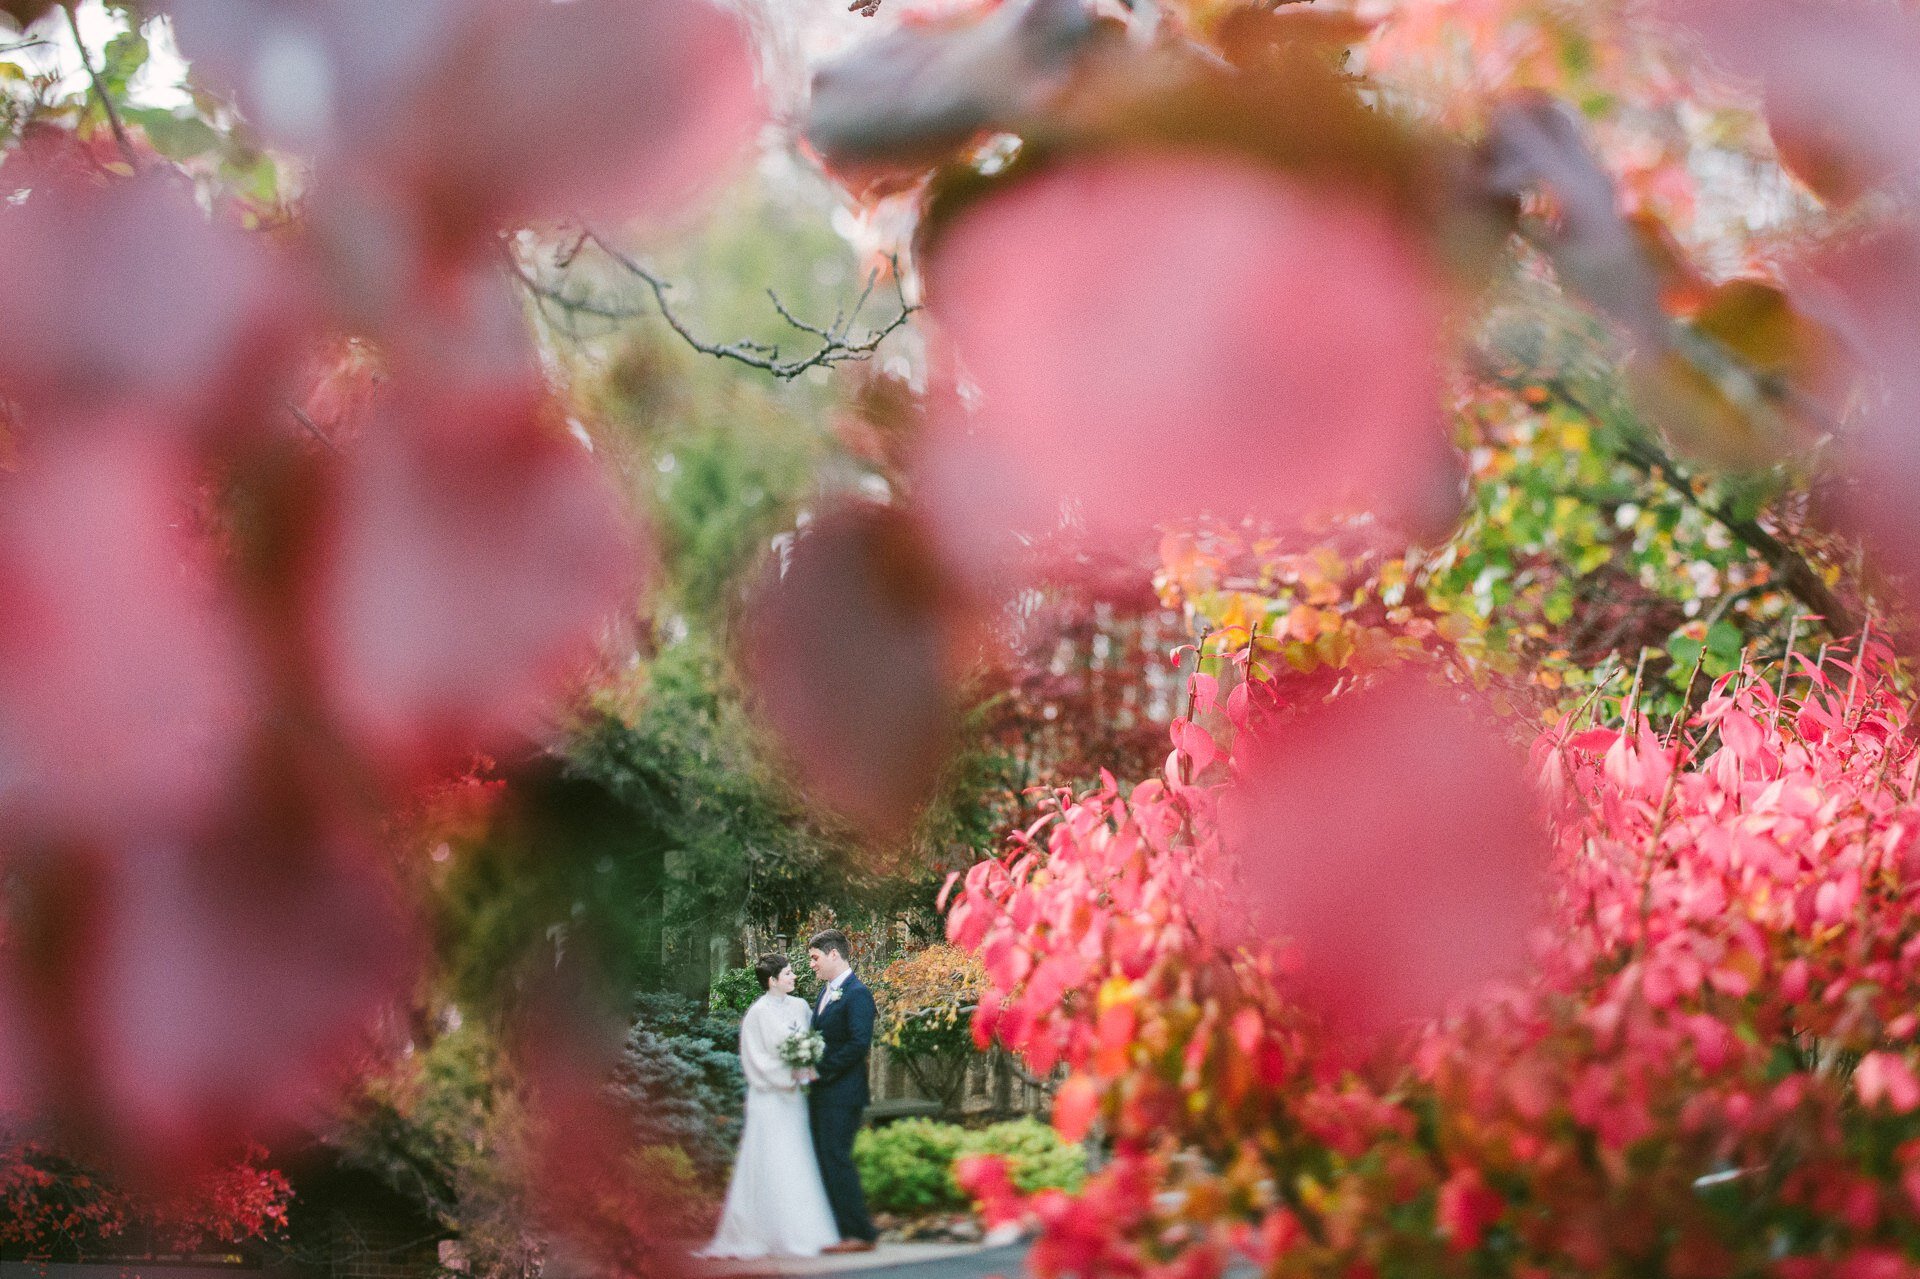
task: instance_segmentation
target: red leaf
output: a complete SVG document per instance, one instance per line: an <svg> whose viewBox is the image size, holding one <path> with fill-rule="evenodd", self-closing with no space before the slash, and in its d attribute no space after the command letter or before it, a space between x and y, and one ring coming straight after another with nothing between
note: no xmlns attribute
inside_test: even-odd
<svg viewBox="0 0 1920 1279"><path fill-rule="evenodd" d="M18 206L0 206L0 364L0 392L19 399L31 419L62 419L133 404L149 417L148 428L195 424L194 411L208 412L231 380L257 382L271 375L278 355L298 328L299 297L268 256L259 237L210 222L194 205L189 191L158 176L104 183L57 172L52 157L40 164L7 164L4 187L31 186L31 193Z"/></svg>
<svg viewBox="0 0 1920 1279"><path fill-rule="evenodd" d="M408 932L379 876L373 852L348 834L307 782L263 774L248 780L249 805L193 842L164 840L119 846L98 857L63 855L22 862L21 930L37 942L32 953L19 952L6 978L24 1028L31 1097L149 1178L191 1171L251 1130L303 1116L363 1045L377 1015L413 979Z"/></svg>
<svg viewBox="0 0 1920 1279"><path fill-rule="evenodd" d="M1488 1187L1477 1168L1465 1167L1455 1171L1440 1188L1436 1206L1436 1223L1447 1240L1451 1251L1458 1253L1470 1252L1478 1247L1488 1227L1497 1222L1505 1206L1499 1194Z"/></svg>
<svg viewBox="0 0 1920 1279"><path fill-rule="evenodd" d="M1668 0L1669 15L1702 35L1707 47L1731 71L1762 83L1776 138L1784 139L1786 156L1803 160L1797 171L1818 179L1823 173L1838 180L1815 188L1822 194L1846 198L1870 181L1913 170L1920 157L1920 19L1898 7L1816 0ZM1813 164L1804 163L1808 148L1820 154Z"/></svg>
<svg viewBox="0 0 1920 1279"><path fill-rule="evenodd" d="M308 608L311 637L333 705L347 726L373 753L404 774L498 746L514 734L538 730L546 705L594 656L630 599L639 566L635 540L615 494L587 450L547 419L537 391L529 388L490 405L415 385L395 389L344 469L336 502L322 527Z"/></svg>
<svg viewBox="0 0 1920 1279"><path fill-rule="evenodd" d="M48 441L18 473L0 482L0 716L0 804L11 812L5 839L116 837L186 830L221 800L248 726L251 679L234 618L211 581L207 549L184 534L193 487L161 435L132 430L123 434L70 436Z"/></svg>
<svg viewBox="0 0 1920 1279"><path fill-rule="evenodd" d="M1863 1056L1854 1073L1855 1089L1863 1103L1870 1106L1884 1103L1898 1113L1906 1114L1920 1107L1920 1081L1903 1057L1887 1051L1872 1051Z"/></svg>
<svg viewBox="0 0 1920 1279"><path fill-rule="evenodd" d="M954 1179L962 1190L979 1205L989 1228L1020 1219L1024 1203L1010 1175L1006 1159L1000 1155L966 1155L954 1162Z"/></svg>
<svg viewBox="0 0 1920 1279"><path fill-rule="evenodd" d="M1818 275L1802 283L1817 316L1835 327L1854 351L1860 370L1875 383L1852 433L1842 439L1843 458L1854 482L1845 497L1846 515L1888 561L1888 568L1910 575L1920 568L1920 515L1910 498L1920 480L1920 439L1911 428L1920 417L1920 283L1920 231L1907 224L1847 243L1818 262Z"/></svg>
<svg viewBox="0 0 1920 1279"><path fill-rule="evenodd" d="M971 205L932 247L927 298L981 404L971 417L951 402L934 415L918 481L943 546L957 561L992 573L1010 552L1010 532L1043 533L1060 523L1064 502L1091 539L1123 552L1140 546L1157 522L1201 514L1290 520L1322 508L1358 504L1401 516L1423 501L1447 450L1438 412L1439 297L1420 253L1378 208L1329 190L1304 188L1274 173L1224 159L1147 153L1077 162L1044 172Z"/></svg>
<svg viewBox="0 0 1920 1279"><path fill-rule="evenodd" d="M253 122L284 145L319 156L323 177L315 193L339 251L445 264L483 253L493 231L532 219L578 214L623 219L671 214L742 152L759 120L750 51L738 20L701 0L430 0L348 3L316 0L170 0L179 42L201 75L233 92Z"/></svg>
<svg viewBox="0 0 1920 1279"><path fill-rule="evenodd" d="M1075 1075L1062 1084L1054 1097L1053 1124L1063 1140L1072 1143L1084 1140L1099 1114L1101 1098L1099 1089L1091 1079L1085 1076Z"/></svg>
<svg viewBox="0 0 1920 1279"><path fill-rule="evenodd" d="M758 711L779 738L802 783L816 798L877 835L899 830L928 796L945 760L954 728L950 656L957 611L935 575L917 527L895 508L855 501L830 512L801 530L785 554L772 563L755 593L745 637L745 655Z"/></svg>
<svg viewBox="0 0 1920 1279"><path fill-rule="evenodd" d="M1589 729L1568 739L1565 746L1570 749L1598 753L1603 753L1610 749L1620 738L1620 731L1611 729Z"/></svg>
<svg viewBox="0 0 1920 1279"><path fill-rule="evenodd" d="M465 43L446 41L453 58L419 88L414 108L385 143L384 173L413 200L435 239L478 245L496 229L538 218L577 215L622 219L673 214L742 156L760 120L751 50L739 20L704 0L490 0L469 4L474 29Z"/></svg>
<svg viewBox="0 0 1920 1279"><path fill-rule="evenodd" d="M1455 700L1415 675L1402 675L1385 684L1305 711L1250 746L1223 806L1222 833L1244 861L1260 912L1276 934L1297 944L1301 957L1299 978L1304 995L1341 1027L1367 1030L1436 1012L1452 997L1519 964L1544 883L1546 836L1519 756Z"/></svg>
<svg viewBox="0 0 1920 1279"><path fill-rule="evenodd" d="M528 1197L538 1222L562 1236L567 1252L596 1273L676 1279L685 1270L686 1250L666 1237L671 1219L660 1201L663 1189L645 1179L632 1147L633 1115L617 1103L605 1084L614 1063L612 1026L595 1024L582 1013L591 1004L582 991L554 985L527 1000L516 1035L516 1061L529 1086L521 1174L530 1189Z"/></svg>

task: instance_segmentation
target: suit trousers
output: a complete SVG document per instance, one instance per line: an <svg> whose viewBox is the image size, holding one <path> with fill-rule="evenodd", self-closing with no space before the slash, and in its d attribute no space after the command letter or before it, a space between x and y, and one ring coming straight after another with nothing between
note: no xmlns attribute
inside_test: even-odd
<svg viewBox="0 0 1920 1279"><path fill-rule="evenodd" d="M843 1239L874 1241L878 1232L870 1219L852 1152L855 1137L865 1107L826 1097L810 1098L809 1117L816 1158L839 1234Z"/></svg>

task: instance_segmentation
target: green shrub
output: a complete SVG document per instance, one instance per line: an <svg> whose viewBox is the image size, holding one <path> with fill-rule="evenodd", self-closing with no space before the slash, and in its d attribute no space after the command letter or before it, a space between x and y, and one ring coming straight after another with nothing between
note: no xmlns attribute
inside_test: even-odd
<svg viewBox="0 0 1920 1279"><path fill-rule="evenodd" d="M875 1210L910 1215L964 1209L969 1202L953 1178L953 1162L962 1155L991 1155L1006 1159L1013 1184L1024 1193L1050 1188L1079 1191L1086 1175L1086 1152L1079 1145L1063 1142L1050 1125L1032 1118L1020 1118L971 1132L953 1124L924 1119L907 1119L884 1127L861 1130L855 1141L854 1158L870 1204Z"/></svg>
<svg viewBox="0 0 1920 1279"><path fill-rule="evenodd" d="M657 1224L668 1234L693 1236L710 1226L712 1201L702 1184L701 1175L685 1151L675 1146L650 1145L637 1148L629 1157L636 1184L647 1187Z"/></svg>
<svg viewBox="0 0 1920 1279"><path fill-rule="evenodd" d="M797 979L793 995L805 1001L811 1006L817 1004L820 991L820 984L813 974L809 960L809 952L806 939L802 937L795 940L790 946L787 953Z"/></svg>
<svg viewBox="0 0 1920 1279"><path fill-rule="evenodd" d="M764 991L752 966L725 969L714 979L709 989L709 1011L713 1016L729 1018L737 1023ZM793 994L811 1004L817 1001L819 986L810 969L806 943L803 939L789 948L788 956L796 975L796 985Z"/></svg>
<svg viewBox="0 0 1920 1279"><path fill-rule="evenodd" d="M713 1016L740 1019L763 992L754 969L747 967L724 969L712 982L709 992L709 1011Z"/></svg>
<svg viewBox="0 0 1920 1279"><path fill-rule="evenodd" d="M925 1119L905 1119L880 1128L863 1129L855 1138L854 1159L870 1206L876 1210L909 1215L965 1208L967 1202L952 1178L952 1162L960 1154L966 1134L959 1126Z"/></svg>
<svg viewBox="0 0 1920 1279"><path fill-rule="evenodd" d="M1000 1123L966 1134L960 1154L994 1155L1006 1158L1013 1184L1024 1194L1048 1188L1079 1191L1086 1175L1086 1151L1082 1146L1064 1142L1050 1125L1029 1117Z"/></svg>
<svg viewBox="0 0 1920 1279"><path fill-rule="evenodd" d="M737 1055L738 1023L705 1014L693 1000L653 991L635 998L635 1020L612 1079L615 1095L628 1104L636 1146L675 1147L686 1154L704 1185L716 1190L726 1184L743 1108L744 1084Z"/></svg>

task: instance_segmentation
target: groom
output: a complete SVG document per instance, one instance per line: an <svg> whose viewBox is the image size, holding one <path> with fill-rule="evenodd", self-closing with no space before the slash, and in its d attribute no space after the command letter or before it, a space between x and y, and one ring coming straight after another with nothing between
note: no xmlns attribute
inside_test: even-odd
<svg viewBox="0 0 1920 1279"><path fill-rule="evenodd" d="M827 1252L863 1252L874 1248L877 1233L869 1217L852 1153L855 1135L870 1098L867 1067L876 1014L873 995L852 970L847 936L836 928L817 932L809 941L809 964L823 988L815 1006L813 1028L824 1037L825 1048L807 1097L814 1150L841 1240Z"/></svg>

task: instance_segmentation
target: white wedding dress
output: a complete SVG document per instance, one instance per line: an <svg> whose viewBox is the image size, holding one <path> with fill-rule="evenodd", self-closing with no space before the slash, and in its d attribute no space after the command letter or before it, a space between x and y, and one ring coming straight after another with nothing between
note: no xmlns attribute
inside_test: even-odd
<svg viewBox="0 0 1920 1279"><path fill-rule="evenodd" d="M815 1256L839 1238L814 1154L805 1092L795 1083L793 1070L780 1058L780 1045L789 1035L810 1025L810 1009L801 998L768 992L751 1005L741 1026L740 1054L747 1085L744 1127L720 1223L713 1239L699 1256L750 1259L771 1256Z"/></svg>

